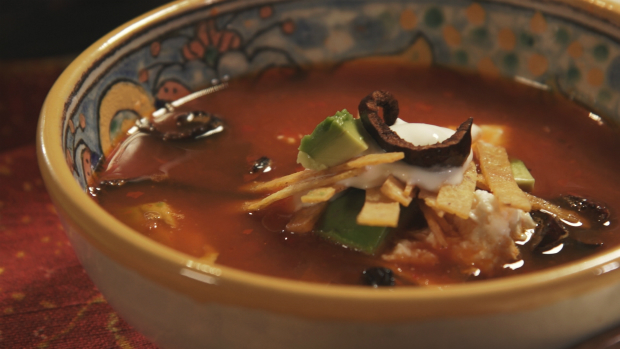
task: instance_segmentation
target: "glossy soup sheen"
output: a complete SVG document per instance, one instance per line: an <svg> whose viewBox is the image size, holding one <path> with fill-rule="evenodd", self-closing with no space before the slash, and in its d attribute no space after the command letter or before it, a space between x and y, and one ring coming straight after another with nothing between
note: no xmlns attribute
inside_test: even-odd
<svg viewBox="0 0 620 349"><path fill-rule="evenodd" d="M419 69L407 67L375 65L346 65L334 70L316 70L299 74L283 74L277 71L268 72L260 77L232 82L230 88L186 105L188 109L204 110L221 115L228 129L208 139L175 142L173 146L185 160L174 164L168 171L168 179L160 182L147 181L135 182L116 187L104 186L95 199L107 210L141 233L182 252L198 258L215 249L219 254L216 263L248 271L291 279L333 284L360 284L362 270L379 264L379 260L322 240L312 234L293 234L283 229L290 216L286 201L254 214L243 213L240 208L242 202L255 197L240 193L237 188L251 180L267 180L301 170L296 161L300 137L311 132L318 123L338 110L347 109L356 116L358 102L371 91L379 89L391 91L399 101L401 118L409 122L419 122L454 127L471 116L477 124L504 125L507 130L505 144L509 155L523 160L537 181L533 195L551 200L562 194L573 194L603 202L610 208L611 225L606 229L587 233L603 238L605 244L599 248L568 244L558 253L549 255L537 254L522 250L523 266L515 270L507 268L498 276L513 275L549 267L614 247L620 242L617 214L620 207L620 136L610 127L600 125L588 117L589 111L560 96L510 81L486 78L439 68ZM128 207L165 200L177 213L184 215L176 229L142 224L123 218L122 211ZM415 275L420 284L445 283L475 280L481 277L465 276L442 264L427 268L400 266L404 271ZM273 171L258 175L248 174L253 162L263 155L273 160ZM148 156L135 159L136 163L154 160Z"/></svg>

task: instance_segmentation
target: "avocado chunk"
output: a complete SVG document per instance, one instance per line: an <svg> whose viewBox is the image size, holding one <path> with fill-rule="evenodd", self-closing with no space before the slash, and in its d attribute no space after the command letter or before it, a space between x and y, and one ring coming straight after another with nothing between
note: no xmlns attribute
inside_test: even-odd
<svg viewBox="0 0 620 349"><path fill-rule="evenodd" d="M333 116L328 117L318 125L312 133L303 137L299 149L298 162L308 169L318 170L337 165L346 161L367 149L368 145L363 136L364 132L360 120L355 118L345 109L339 111Z"/></svg>
<svg viewBox="0 0 620 349"><path fill-rule="evenodd" d="M524 191L528 192L532 192L534 188L535 180L525 165L522 160L516 159L511 159L510 162L513 175L519 187Z"/></svg>
<svg viewBox="0 0 620 349"><path fill-rule="evenodd" d="M374 255L380 247L390 231L388 227L363 226L356 223L356 219L364 204L365 200L365 190L353 189L348 190L341 196L329 204L316 231L318 235L336 243L370 255Z"/></svg>

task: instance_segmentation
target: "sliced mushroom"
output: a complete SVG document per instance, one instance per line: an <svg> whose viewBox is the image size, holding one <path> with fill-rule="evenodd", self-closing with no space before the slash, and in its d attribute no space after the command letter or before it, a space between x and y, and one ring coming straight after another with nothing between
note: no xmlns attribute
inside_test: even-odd
<svg viewBox="0 0 620 349"><path fill-rule="evenodd" d="M220 132L224 130L224 124L221 118L211 113L203 111L189 110L184 104L195 99L224 89L228 86L228 77L224 76L222 84L217 80L213 81L214 85L205 89L200 90L167 104L153 113L151 117L138 120L136 124L137 128L143 132L149 133L166 141L193 139L206 137Z"/></svg>
<svg viewBox="0 0 620 349"><path fill-rule="evenodd" d="M222 120L214 114L201 111L172 111L155 118L151 121L143 119L139 122L139 129L144 132L148 132L159 136L166 141L205 137L220 132L224 129Z"/></svg>
<svg viewBox="0 0 620 349"><path fill-rule="evenodd" d="M538 252L545 252L559 245L563 239L567 238L569 234L568 232L553 215L548 214L541 211L535 211L530 214L537 224L535 231L530 241L530 246L533 246L533 251Z"/></svg>
<svg viewBox="0 0 620 349"><path fill-rule="evenodd" d="M576 242L580 245L585 247L594 248L599 247L604 245L603 239L598 236L593 235L589 232L581 233L583 232L574 233L576 232L571 232L569 239Z"/></svg>
<svg viewBox="0 0 620 349"><path fill-rule="evenodd" d="M609 211L607 207L603 204L592 200L577 196L573 195L564 195L561 199L568 204L570 209L578 212L586 218L595 223L601 224L607 222L609 218Z"/></svg>

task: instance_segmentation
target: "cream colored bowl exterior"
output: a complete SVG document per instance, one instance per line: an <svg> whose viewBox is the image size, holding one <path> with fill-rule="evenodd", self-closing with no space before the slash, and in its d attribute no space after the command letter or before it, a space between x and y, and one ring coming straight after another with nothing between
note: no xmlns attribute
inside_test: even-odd
<svg viewBox="0 0 620 349"><path fill-rule="evenodd" d="M101 39L76 59L60 78L51 91L42 110L38 133L39 162L45 183L62 219L77 255L90 276L112 306L132 325L163 348L309 348L322 347L345 348L385 347L430 348L562 348L599 330L620 323L620 262L620 249L592 258L535 274L457 286L390 289L318 285L277 279L248 273L221 266L200 264L188 256L158 244L124 226L102 209L84 193L69 171L61 146L62 110L75 85L89 65L133 31L178 12L200 6L200 0L175 3L141 17ZM596 6L604 15L617 20L618 14ZM587 8L591 7L590 2L566 1Z"/></svg>
<svg viewBox="0 0 620 349"><path fill-rule="evenodd" d="M565 348L620 321L620 304L617 300L620 288L618 283L575 297L533 309L517 310L486 315L447 317L427 320L401 321L391 323L312 319L273 312L193 299L185 294L166 287L115 261L88 242L74 225L63 218L64 226L79 259L89 275L109 302L126 321L162 348L220 348L224 349L253 348L287 349L292 348L467 348L542 349Z"/></svg>

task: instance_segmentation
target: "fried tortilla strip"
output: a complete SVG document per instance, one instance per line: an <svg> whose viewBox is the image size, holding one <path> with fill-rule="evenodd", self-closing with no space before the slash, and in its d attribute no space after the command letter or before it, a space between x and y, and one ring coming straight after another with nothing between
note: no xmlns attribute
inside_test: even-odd
<svg viewBox="0 0 620 349"><path fill-rule="evenodd" d="M355 168L359 168L367 166L377 165L381 164L392 163L404 159L404 152L389 152L391 153L370 154L353 159L344 164L336 166L335 167L346 165L347 169Z"/></svg>
<svg viewBox="0 0 620 349"><path fill-rule="evenodd" d="M333 187L324 187L311 190L306 194L301 197L301 203L318 203L325 202L331 199L335 194L337 190Z"/></svg>
<svg viewBox="0 0 620 349"><path fill-rule="evenodd" d="M368 226L393 227L397 227L400 213L400 206L398 202L392 200L381 193L380 188L371 188L366 191L365 203L357 217L357 224Z"/></svg>
<svg viewBox="0 0 620 349"><path fill-rule="evenodd" d="M424 200L425 205L434 209L438 215L439 217L443 217L445 212L438 210L437 205L437 195L434 193L427 190L421 189L418 194L418 198L422 200Z"/></svg>
<svg viewBox="0 0 620 349"><path fill-rule="evenodd" d="M293 184L260 200L246 202L242 207L244 211L249 212L256 211L265 208L273 203L298 193L313 189L332 185L342 180L356 176L364 172L365 168L359 168L337 174L330 177L313 178L306 181Z"/></svg>
<svg viewBox="0 0 620 349"><path fill-rule="evenodd" d="M526 196L530 202L532 206L532 210L540 210L548 212L554 215L563 220L567 221L572 224L577 224L581 223L581 227L585 228L589 228L590 224L588 221L576 213L562 208L551 203L543 199L537 197L526 192Z"/></svg>
<svg viewBox="0 0 620 349"><path fill-rule="evenodd" d="M264 182L252 183L241 189L251 192L267 192L276 190L308 179L337 174L353 169L369 166L396 162L404 158L404 153L400 152L390 152L392 153L370 154L356 158L342 164L318 171L310 170L304 170L285 176L274 179L268 182Z"/></svg>
<svg viewBox="0 0 620 349"><path fill-rule="evenodd" d="M479 161L481 171L492 192L502 204L528 212L531 210L531 205L525 194L518 186L514 178L506 150L504 148L480 141L474 145L474 153Z"/></svg>
<svg viewBox="0 0 620 349"><path fill-rule="evenodd" d="M477 171L474 162L471 161L463 176L463 179L461 183L457 185L443 185L440 189L437 196L437 209L444 211L444 212L454 214L460 218L467 219L469 215L474 199L474 192L476 187Z"/></svg>
<svg viewBox="0 0 620 349"><path fill-rule="evenodd" d="M295 212L293 216L289 222L286 226L286 229L292 232L297 233L307 233L311 231L314 227L321 216L327 207L329 203L325 201L306 207L304 207Z"/></svg>
<svg viewBox="0 0 620 349"><path fill-rule="evenodd" d="M484 142L492 144L498 146L503 146L505 140L507 136L505 135L507 132L503 126L499 125L479 125L481 133L481 137L480 140Z"/></svg>
<svg viewBox="0 0 620 349"><path fill-rule="evenodd" d="M415 185L413 184L407 183L403 191L403 195L407 197L412 197L414 196L414 192L412 191L415 189Z"/></svg>
<svg viewBox="0 0 620 349"><path fill-rule="evenodd" d="M453 216L445 215L439 216L438 212L437 210L433 210L436 215L435 219L444 234L444 236L452 237L459 236L459 234L455 228L448 222L447 218L450 217L455 217Z"/></svg>
<svg viewBox="0 0 620 349"><path fill-rule="evenodd" d="M409 193L409 195L405 195L405 191L406 185L394 177L395 176L390 175L383 184L380 188L380 192L392 200L397 202L404 206L404 207L408 207L412 200L412 198Z"/></svg>
<svg viewBox="0 0 620 349"><path fill-rule="evenodd" d="M448 246L444 233L438 221L439 218L436 213L433 209L425 205L420 205L420 208L427 222L429 228L433 234L437 243L440 247L444 248Z"/></svg>
<svg viewBox="0 0 620 349"><path fill-rule="evenodd" d="M477 174L477 176L476 187L483 190L488 191L490 191L490 189L486 180L482 174Z"/></svg>

